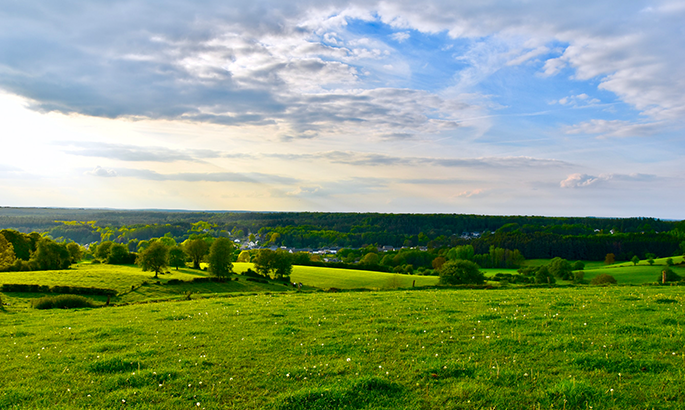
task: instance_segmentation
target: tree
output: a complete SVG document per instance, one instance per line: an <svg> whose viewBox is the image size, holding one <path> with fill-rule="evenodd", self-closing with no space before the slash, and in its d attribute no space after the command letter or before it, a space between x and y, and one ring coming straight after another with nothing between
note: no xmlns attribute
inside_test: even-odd
<svg viewBox="0 0 685 410"><path fill-rule="evenodd" d="M440 280L439 281L440 284L480 284L484 283L484 276L482 272L480 272L479 267L476 263L465 260L453 260L443 264L439 271Z"/></svg>
<svg viewBox="0 0 685 410"><path fill-rule="evenodd" d="M137 256L136 263L145 271L154 271L155 274L154 278L158 278L158 274L168 267L168 262L169 248L159 241L151 242L146 249Z"/></svg>
<svg viewBox="0 0 685 410"><path fill-rule="evenodd" d="M666 261L667 266L669 266L670 267L674 265L674 262L672 258L667 258Z"/></svg>
<svg viewBox="0 0 685 410"><path fill-rule="evenodd" d="M432 265L431 263L433 269L438 270L446 263L446 259L444 257L440 256L438 256L432 261Z"/></svg>
<svg viewBox="0 0 685 410"><path fill-rule="evenodd" d="M608 253L605 258L605 262L603 262L607 265L610 265L614 263L615 261L615 255L612 253Z"/></svg>
<svg viewBox="0 0 685 410"><path fill-rule="evenodd" d="M650 266L652 266L655 262L653 258L649 258L647 261Z"/></svg>
<svg viewBox="0 0 685 410"><path fill-rule="evenodd" d="M549 263L548 267L550 274L554 275L554 276L563 280L568 280L572 279L572 267L570 263L566 260L560 257L556 257Z"/></svg>
<svg viewBox="0 0 685 410"><path fill-rule="evenodd" d="M237 262L250 262L251 258L250 252L246 250L242 250L244 251L241 251L237 259Z"/></svg>
<svg viewBox="0 0 685 410"><path fill-rule="evenodd" d="M106 260L108 264L124 264L129 263L129 255L128 246L118 243L113 243L110 247Z"/></svg>
<svg viewBox="0 0 685 410"><path fill-rule="evenodd" d="M71 264L71 256L64 243L57 243L48 238L43 238L38 242L36 252L31 257L30 261L34 264L37 269L44 270L48 270L67 269Z"/></svg>
<svg viewBox="0 0 685 410"><path fill-rule="evenodd" d="M216 238L210 248L208 259L210 272L214 275L220 277L226 277L233 272L232 258L233 256L233 243L227 238Z"/></svg>
<svg viewBox="0 0 685 410"><path fill-rule="evenodd" d="M268 276L272 273L275 278L280 278L289 277L292 271L292 259L289 253L283 250L273 251L266 249L261 249L253 260L257 272L264 276Z"/></svg>
<svg viewBox="0 0 685 410"><path fill-rule="evenodd" d="M368 265L378 265L380 259L377 253L371 252L365 255L360 262L361 264Z"/></svg>
<svg viewBox="0 0 685 410"><path fill-rule="evenodd" d="M640 261L640 260L638 256L636 255L632 257L631 261L634 265L635 267Z"/></svg>
<svg viewBox="0 0 685 410"><path fill-rule="evenodd" d="M106 261L109 255L110 250L114 242L110 241L104 241L98 245L97 246L94 252L94 257L99 260L104 262L105 261Z"/></svg>
<svg viewBox="0 0 685 410"><path fill-rule="evenodd" d="M580 270L584 270L585 266L585 264L581 261L575 261L573 265L573 270L576 271Z"/></svg>
<svg viewBox="0 0 685 410"><path fill-rule="evenodd" d="M554 284L556 281L554 275L550 271L548 265L546 265L538 268L535 274L535 282L544 284L545 283L550 284Z"/></svg>
<svg viewBox="0 0 685 410"><path fill-rule="evenodd" d="M83 257L83 248L79 245L76 243L72 242L68 244L67 245L67 249L71 257L71 261L72 263L76 263L80 261Z"/></svg>
<svg viewBox="0 0 685 410"><path fill-rule="evenodd" d="M13 264L16 259L13 244L8 241L7 240L4 235L0 234L0 271L4 271L8 269Z"/></svg>
<svg viewBox="0 0 685 410"><path fill-rule="evenodd" d="M197 238L192 240L186 241L184 244L184 249L192 261L194 269L200 269L200 263L207 254L209 250L209 246L205 240L201 238Z"/></svg>
<svg viewBox="0 0 685 410"><path fill-rule="evenodd" d="M187 256L182 247L175 245L169 249L169 265L176 268L177 272L181 266L185 267L185 263L187 258Z"/></svg>

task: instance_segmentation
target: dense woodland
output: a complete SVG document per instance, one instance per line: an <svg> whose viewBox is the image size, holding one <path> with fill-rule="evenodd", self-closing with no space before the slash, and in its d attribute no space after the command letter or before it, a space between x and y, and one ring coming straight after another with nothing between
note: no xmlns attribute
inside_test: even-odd
<svg viewBox="0 0 685 410"><path fill-rule="evenodd" d="M426 256L409 255L409 248L391 255L408 253L398 259L415 261L404 265L430 268L433 259L453 247L471 245L476 255L490 255L493 249L511 252L517 251L526 259L559 257L571 260L602 260L611 252L617 260L630 260L634 255L644 259L648 254L668 256L682 253L685 239L685 221L665 221L653 218L625 218L497 216L445 214L307 213L131 211L39 208L0 208L0 229L10 229L25 233L38 232L58 243L73 242L83 245L108 241L125 245L131 253L137 251L141 241L166 237L178 244L198 236L231 238L265 247L282 246L299 249L344 248L349 251L373 247L426 247L429 251ZM25 260L26 245L20 245L16 256ZM482 256L480 265L487 265L491 257ZM365 257L357 251L355 263ZM387 263L388 268L393 269L398 265Z"/></svg>

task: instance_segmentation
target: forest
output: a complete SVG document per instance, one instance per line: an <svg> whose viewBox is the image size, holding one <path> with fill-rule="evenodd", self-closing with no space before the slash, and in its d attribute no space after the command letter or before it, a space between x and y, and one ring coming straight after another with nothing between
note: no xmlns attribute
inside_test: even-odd
<svg viewBox="0 0 685 410"><path fill-rule="evenodd" d="M250 243L257 247L284 247L303 251L326 248L357 250L367 247L387 247L392 249L415 248L430 252L434 257L411 257L421 259L419 266L430 267L430 262L441 250L467 245L472 246L476 255L490 254L492 248L519 252L526 259L562 257L571 260L602 260L611 252L617 260L630 260L634 255L644 259L649 254L668 256L682 253L685 246L685 221L666 221L654 218L604 218L582 217L505 216L442 214L315 213L311 212L201 212L36 208L6 208L0 208L0 229L39 233L58 242L73 242L83 245L108 241L126 245L131 252L136 252L140 242L162 237L172 238L177 244L198 236L227 237L244 244Z"/></svg>

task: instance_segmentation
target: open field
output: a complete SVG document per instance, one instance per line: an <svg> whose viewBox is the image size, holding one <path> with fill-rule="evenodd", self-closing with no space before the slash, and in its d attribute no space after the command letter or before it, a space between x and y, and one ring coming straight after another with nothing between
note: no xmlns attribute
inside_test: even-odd
<svg viewBox="0 0 685 410"><path fill-rule="evenodd" d="M6 358L0 365L0 408L174 408L377 409L488 408L645 409L680 409L685 398L685 324L683 287L656 287L559 288L555 289L444 290L326 293L278 293L93 309L37 311L13 304L0 314L0 357Z"/></svg>

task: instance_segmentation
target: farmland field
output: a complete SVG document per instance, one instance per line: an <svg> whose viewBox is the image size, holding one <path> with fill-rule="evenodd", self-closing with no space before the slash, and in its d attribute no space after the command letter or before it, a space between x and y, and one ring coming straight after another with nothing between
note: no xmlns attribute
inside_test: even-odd
<svg viewBox="0 0 685 410"><path fill-rule="evenodd" d="M483 290L407 290L376 292L310 293L285 292L91 309L38 311L26 308L10 293L2 297L9 304L0 315L0 358L0 408L139 408L228 408L321 409L452 408L681 409L685 400L685 319L683 287L632 287Z"/></svg>

